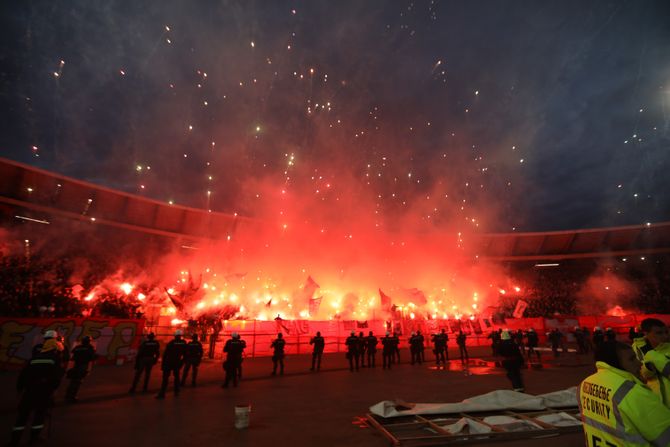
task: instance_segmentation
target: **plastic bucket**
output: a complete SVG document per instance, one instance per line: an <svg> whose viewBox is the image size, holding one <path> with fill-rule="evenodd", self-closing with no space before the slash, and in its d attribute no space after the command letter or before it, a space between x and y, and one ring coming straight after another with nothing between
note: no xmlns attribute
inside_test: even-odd
<svg viewBox="0 0 670 447"><path fill-rule="evenodd" d="M234 407L235 415L235 420L234 424L236 429L243 429L248 428L250 420L251 405L238 405Z"/></svg>

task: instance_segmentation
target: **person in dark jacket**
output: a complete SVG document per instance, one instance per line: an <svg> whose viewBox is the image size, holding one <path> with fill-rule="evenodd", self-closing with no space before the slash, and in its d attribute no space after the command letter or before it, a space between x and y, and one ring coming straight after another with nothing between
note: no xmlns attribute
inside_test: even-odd
<svg viewBox="0 0 670 447"><path fill-rule="evenodd" d="M467 335L461 330L458 335L456 340L459 347L460 357L462 363L466 363L469 361L469 357L466 343Z"/></svg>
<svg viewBox="0 0 670 447"><path fill-rule="evenodd" d="M196 385L198 371L204 352L202 345L197 334L193 334L192 339L186 346L184 360L184 368L181 380L181 386L185 386L186 381L190 370L192 369L191 386L195 387Z"/></svg>
<svg viewBox="0 0 670 447"><path fill-rule="evenodd" d="M440 365L440 361L445 366L448 357L445 358L446 345L447 341L447 335L444 328L440 333L434 334L432 336L432 340L434 347L434 352L436 359L436 365Z"/></svg>
<svg viewBox="0 0 670 447"><path fill-rule="evenodd" d="M362 330L359 334L358 339L359 337L358 344L358 354L360 365L363 369L365 366L365 358L366 350L367 346L365 342L365 336Z"/></svg>
<svg viewBox="0 0 670 447"><path fill-rule="evenodd" d="M271 343L271 347L273 350L273 354L272 358L273 364L273 368L272 375L276 375L278 365L280 369L280 375L284 375L284 366L285 348L286 342L283 337L282 333L278 333L277 338Z"/></svg>
<svg viewBox="0 0 670 447"><path fill-rule="evenodd" d="M386 368L391 369L395 352L395 343L389 332L386 332L385 338L384 336L381 341L382 345L383 363L383 368L386 369Z"/></svg>
<svg viewBox="0 0 670 447"><path fill-rule="evenodd" d="M391 338L392 338L393 344L393 361L398 364L400 363L400 349L399 347L400 343L400 339L397 333L394 331Z"/></svg>
<svg viewBox="0 0 670 447"><path fill-rule="evenodd" d="M521 372L521 368L524 362L523 357L518 347L511 337L508 331L505 330L501 332L501 340L498 349L499 356L503 357L502 365L505 369L510 380L514 391L524 392L524 387Z"/></svg>
<svg viewBox="0 0 670 447"><path fill-rule="evenodd" d="M167 344L163 355L161 368L163 374L161 388L156 398L159 399L164 399L168 386L170 375L174 375L174 390L175 396L178 396L180 391L180 371L183 364L187 342L182 339L183 331L179 329L175 331L174 339Z"/></svg>
<svg viewBox="0 0 670 447"><path fill-rule="evenodd" d="M243 352L245 345L244 341L242 340L237 332L233 332L231 339L227 340L224 346L224 352L226 355L226 359L223 364L223 366L225 373L225 380L222 386L223 388L227 388L232 379L233 387L237 387L239 376L239 370L241 367Z"/></svg>
<svg viewBox="0 0 670 447"><path fill-rule="evenodd" d="M368 366L373 368L376 367L376 354L378 341L377 337L374 336L372 331L370 331L368 336L367 336L365 341L366 345L367 356Z"/></svg>
<svg viewBox="0 0 670 447"><path fill-rule="evenodd" d="M91 344L91 340L89 336L83 336L81 343L72 350L71 355L73 362L73 367L68 370L66 376L70 381L66 391L66 402L73 403L77 401L77 394L83 380L89 373L89 366L98 358L95 349Z"/></svg>
<svg viewBox="0 0 670 447"><path fill-rule="evenodd" d="M147 391L152 368L157 362L160 355L160 346L158 341L156 341L154 333L149 333L146 340L140 344L134 366L135 372L132 385L129 391L131 394L135 393L137 385L143 372L144 374L143 392Z"/></svg>
<svg viewBox="0 0 670 447"><path fill-rule="evenodd" d="M417 363L421 364L421 340L416 333L412 332L412 333L408 341L409 341L410 348L411 360L410 364L413 365Z"/></svg>
<svg viewBox="0 0 670 447"><path fill-rule="evenodd" d="M528 346L527 354L529 362L533 362L531 357L534 353L537 357L537 361L540 362L540 352L535 349L538 345L539 339L537 334L533 328L529 328L526 334L527 340L527 348Z"/></svg>
<svg viewBox="0 0 670 447"><path fill-rule="evenodd" d="M417 342L419 346L419 350L421 363L425 362L425 353L424 355L425 349L425 338L422 334L420 330L417 330L416 338L417 336Z"/></svg>
<svg viewBox="0 0 670 447"><path fill-rule="evenodd" d="M596 326L593 331L592 338L592 344L594 351L598 349L601 344L605 341L605 337L603 332L601 328L597 326Z"/></svg>
<svg viewBox="0 0 670 447"><path fill-rule="evenodd" d="M321 361L325 346L325 341L320 332L317 332L315 336L310 340L310 345L313 345L312 361L310 371L320 371Z"/></svg>
<svg viewBox="0 0 670 447"><path fill-rule="evenodd" d="M348 359L351 373L354 371L354 363L355 365L355 370L358 371L359 367L359 339L356 335L352 330L350 336L346 339L345 344L347 348L346 358Z"/></svg>
<svg viewBox="0 0 670 447"><path fill-rule="evenodd" d="M63 371L59 349L55 339L44 341L40 352L36 353L20 373L17 382L17 389L20 394L20 399L17 418L12 431L10 445L19 445L22 436L29 418L33 415L30 431L31 444L39 441L40 434L44 426L49 409L53 402L53 396L60 383L63 375Z"/></svg>

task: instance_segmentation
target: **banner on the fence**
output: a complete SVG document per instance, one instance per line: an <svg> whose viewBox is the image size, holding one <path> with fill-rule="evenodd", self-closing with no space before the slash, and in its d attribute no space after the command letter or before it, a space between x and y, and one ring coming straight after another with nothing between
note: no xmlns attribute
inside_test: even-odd
<svg viewBox="0 0 670 447"><path fill-rule="evenodd" d="M100 363L117 361L119 359L128 359L134 355L139 344L145 320L134 320L95 318L64 318L60 319L40 318L0 318L0 363L20 365L31 358L33 346L43 341L43 334L48 330L56 330L64 339L65 344L71 349L85 336L90 336L98 354Z"/></svg>

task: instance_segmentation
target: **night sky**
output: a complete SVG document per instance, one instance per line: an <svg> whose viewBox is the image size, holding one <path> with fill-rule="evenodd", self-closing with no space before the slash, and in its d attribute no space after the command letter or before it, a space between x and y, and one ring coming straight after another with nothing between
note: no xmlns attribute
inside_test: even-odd
<svg viewBox="0 0 670 447"><path fill-rule="evenodd" d="M64 2L40 1L3 2L0 20L0 155L84 180L171 203L282 221L290 212L314 220L360 219L381 228L414 221L423 226L463 226L480 231L531 231L621 225L670 220L670 4L666 1L555 2L343 1L115 1L84 0Z"/></svg>

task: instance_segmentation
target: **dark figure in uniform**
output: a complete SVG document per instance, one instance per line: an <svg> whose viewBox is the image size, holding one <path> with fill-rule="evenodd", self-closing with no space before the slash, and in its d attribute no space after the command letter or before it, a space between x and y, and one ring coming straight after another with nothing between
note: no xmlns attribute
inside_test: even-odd
<svg viewBox="0 0 670 447"><path fill-rule="evenodd" d="M44 344L51 340L55 343L56 348L56 352L58 353L57 359L60 367L64 370L66 370L70 359L69 349L67 347L63 342L63 337L58 335L57 331L53 330L47 330L44 335L44 341L34 346L32 350L32 356L30 357L34 357L39 354L40 354Z"/></svg>
<svg viewBox="0 0 670 447"><path fill-rule="evenodd" d="M604 334L601 328L597 326L594 329L592 337L592 343L594 351L598 349L602 344L604 341Z"/></svg>
<svg viewBox="0 0 670 447"><path fill-rule="evenodd" d="M417 330L416 338L417 337L418 338L417 343L419 345L420 361L421 359L420 364L421 363L425 362L425 358L424 354L425 348L425 338L422 334L420 330Z"/></svg>
<svg viewBox="0 0 670 447"><path fill-rule="evenodd" d="M580 354L585 354L586 352L586 347L583 330L578 326L577 325L574 329L574 335L577 345L577 353Z"/></svg>
<svg viewBox="0 0 670 447"><path fill-rule="evenodd" d="M503 331L501 335L501 341L499 347L499 354L503 359L502 364L505 369L512 384L512 387L515 391L524 392L524 387L521 375L521 366L524 364L523 357L516 343L512 340L508 331Z"/></svg>
<svg viewBox="0 0 670 447"><path fill-rule="evenodd" d="M232 379L233 387L237 387L239 375L239 370L241 367L243 351L246 346L245 342L241 340L239 334L233 331L231 339L227 340L224 346L223 352L226 354L226 358L223 363L223 367L225 372L225 380L222 386L223 388L227 388Z"/></svg>
<svg viewBox="0 0 670 447"><path fill-rule="evenodd" d="M235 332L233 337L240 341L242 345L242 356L238 364L237 370L237 374L238 380L242 380L242 366L244 358L244 350L246 349L247 345L245 340L241 339L241 337L239 333Z"/></svg>
<svg viewBox="0 0 670 447"><path fill-rule="evenodd" d="M355 370L358 371L359 367L359 339L356 335L352 330L350 336L346 339L345 344L347 348L346 358L348 359L351 373L354 371L354 362L355 364Z"/></svg>
<svg viewBox="0 0 670 447"><path fill-rule="evenodd" d="M382 338L383 360L383 368L386 369L386 368L391 369L392 364L395 351L395 345L394 341L389 332L386 332L386 336Z"/></svg>
<svg viewBox="0 0 670 447"><path fill-rule="evenodd" d="M616 338L616 333L612 328L608 327L605 332L605 337L606 341L617 341Z"/></svg>
<svg viewBox="0 0 670 447"><path fill-rule="evenodd" d="M367 354L368 366L371 367L376 367L376 354L378 341L377 337L374 336L372 331L370 331L368 336L365 340Z"/></svg>
<svg viewBox="0 0 670 447"><path fill-rule="evenodd" d="M500 343L501 339L501 335L502 329L497 330L499 331L493 331L486 337L490 339L491 339L491 344L492 354L494 357L499 355L498 351L498 347Z"/></svg>
<svg viewBox="0 0 670 447"><path fill-rule="evenodd" d="M534 348L537 348L539 339L537 333L531 327L526 334L528 351L527 352L529 363L531 359L532 354L536 354L538 363L540 360L540 353Z"/></svg>
<svg viewBox="0 0 670 447"><path fill-rule="evenodd" d="M12 432L10 445L19 445L25 427L31 414L33 415L30 439L32 443L38 442L41 431L44 426L48 411L53 402L53 394L58 387L63 375L61 356L56 339L51 339L44 342L39 352L35 354L19 375L17 383L17 389L20 394L20 400L18 408L18 415Z"/></svg>
<svg viewBox="0 0 670 447"><path fill-rule="evenodd" d="M277 337L271 344L271 348L274 350L272 358L273 364L273 368L272 375L276 375L277 368L278 364L280 368L280 375L283 375L284 371L284 361L285 354L284 350L286 342L283 338L282 333L278 333Z"/></svg>
<svg viewBox="0 0 670 447"><path fill-rule="evenodd" d="M362 330L359 334L358 339L359 337L358 344L358 355L360 363L360 366L364 368L365 366L365 357L366 349L365 336Z"/></svg>
<svg viewBox="0 0 670 447"><path fill-rule="evenodd" d="M518 347L519 347L522 354L523 356L525 353L524 344L523 340L524 336L523 330L522 329L518 329L515 333L513 338Z"/></svg>
<svg viewBox="0 0 670 447"><path fill-rule="evenodd" d="M146 340L142 342L139 348L134 367L135 373L132 385L128 393L135 393L136 388L142 374L144 373L143 393L147 391L152 368L157 362L160 355L160 347L158 341L156 341L154 333L149 333Z"/></svg>
<svg viewBox="0 0 670 447"><path fill-rule="evenodd" d="M320 369L322 357L324 351L325 345L325 341L320 332L317 332L315 336L310 341L310 345L313 345L312 362L310 370L313 371L319 371Z"/></svg>
<svg viewBox="0 0 670 447"><path fill-rule="evenodd" d="M400 351L399 347L400 341L398 334L394 331L392 337L394 347L393 352L393 361L398 364L400 363Z"/></svg>
<svg viewBox="0 0 670 447"><path fill-rule="evenodd" d="M163 356L161 368L162 370L162 381L161 388L156 398L159 399L164 399L168 386L170 375L174 375L174 388L175 396L178 396L180 391L180 371L183 364L187 343L182 338L183 330L176 330L174 338L166 346Z"/></svg>
<svg viewBox="0 0 670 447"><path fill-rule="evenodd" d="M411 336L409 340L411 359L411 365L417 363L421 364L421 341L416 333L412 332Z"/></svg>
<svg viewBox="0 0 670 447"><path fill-rule="evenodd" d="M81 343L73 349L71 354L74 365L67 371L66 376L70 381L66 391L66 402L73 403L77 401L77 394L83 380L89 373L89 364L91 364L98 358L95 349L91 344L91 340L89 336L82 337Z"/></svg>
<svg viewBox="0 0 670 447"><path fill-rule="evenodd" d="M460 356L461 360L462 363L466 363L469 361L469 357L467 349L466 341L467 337L465 333L461 330L458 335L456 340L459 347Z"/></svg>
<svg viewBox="0 0 670 447"><path fill-rule="evenodd" d="M583 325L582 330L582 331L584 335L585 346L586 350L587 353L593 350L593 347L591 338L590 333L587 327Z"/></svg>
<svg viewBox="0 0 670 447"><path fill-rule="evenodd" d="M204 352L202 345L199 340L197 334L192 334L192 340L186 346L184 361L184 368L181 380L181 386L184 386L188 376L190 368L192 370L192 376L191 385L195 388L198 371Z"/></svg>
<svg viewBox="0 0 670 447"><path fill-rule="evenodd" d="M559 357L560 353L559 353L558 349L561 344L562 339L563 335L558 328L553 329L548 335L552 350L555 358Z"/></svg>
<svg viewBox="0 0 670 447"><path fill-rule="evenodd" d="M434 347L434 352L436 359L436 364L439 365L441 361L443 365L446 365L446 361L445 354L446 349L447 335L443 328L440 333L434 334L432 336L432 340Z"/></svg>

